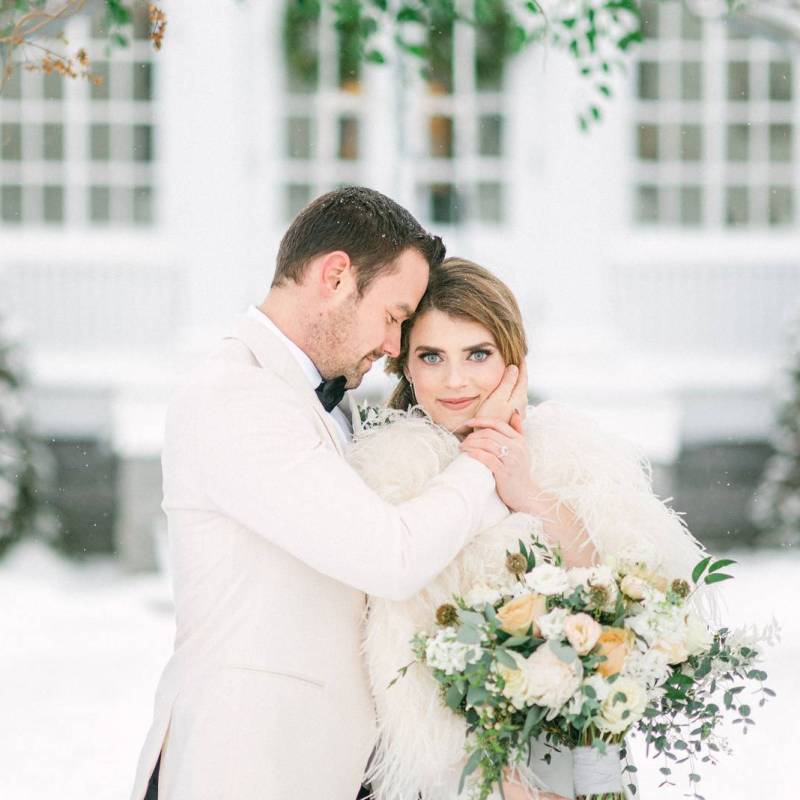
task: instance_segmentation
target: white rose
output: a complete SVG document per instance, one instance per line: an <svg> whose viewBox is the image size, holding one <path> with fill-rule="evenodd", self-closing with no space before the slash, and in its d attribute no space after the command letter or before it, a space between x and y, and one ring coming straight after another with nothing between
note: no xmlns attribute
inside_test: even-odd
<svg viewBox="0 0 800 800"><path fill-rule="evenodd" d="M610 688L610 692L602 704L600 714L597 722L599 729L615 734L620 734L627 730L641 718L647 706L648 697L644 687L629 677L619 677ZM620 693L625 696L624 700L619 697Z"/></svg>
<svg viewBox="0 0 800 800"><path fill-rule="evenodd" d="M525 658L518 653L512 651L510 654L517 664L517 668L510 668L503 664L498 664L497 669L498 674L503 678L504 684L502 691L502 695L511 702L514 707L520 710L525 707L527 699L527 674L524 669L525 663Z"/></svg>
<svg viewBox="0 0 800 800"><path fill-rule="evenodd" d="M594 674L585 680L584 684L592 687L596 693L597 699L601 703L605 701L611 689L611 685L601 674Z"/></svg>
<svg viewBox="0 0 800 800"><path fill-rule="evenodd" d="M575 567L568 570L567 575L571 588L581 587L588 591L589 581L593 572L592 568L586 567Z"/></svg>
<svg viewBox="0 0 800 800"><path fill-rule="evenodd" d="M634 575L629 574L624 577L620 584L621 591L628 597L633 600L638 601L645 599L647 592L648 585L644 580Z"/></svg>
<svg viewBox="0 0 800 800"><path fill-rule="evenodd" d="M525 576L525 581L535 592L545 595L556 595L570 590L570 584L566 572L562 568L549 564L541 564L535 568Z"/></svg>
<svg viewBox="0 0 800 800"><path fill-rule="evenodd" d="M565 620L569 614L568 610L558 607L553 609L547 614L540 617L537 622L541 635L546 639L560 639L564 634L564 626Z"/></svg>
<svg viewBox="0 0 800 800"><path fill-rule="evenodd" d="M466 604L472 607L483 607L486 603L493 605L501 599L501 592L489 586L483 582L478 582L470 588L463 598Z"/></svg>
<svg viewBox="0 0 800 800"><path fill-rule="evenodd" d="M580 684L581 679L579 659L567 664L548 645L544 644L525 660L523 669L526 674L526 701L529 705L533 704L545 706L553 711L558 711L572 696Z"/></svg>
<svg viewBox="0 0 800 800"><path fill-rule="evenodd" d="M687 660L689 653L685 642L681 641L672 641L666 640L658 642L654 645L653 649L661 652L665 655L667 663L674 666L682 663Z"/></svg>
<svg viewBox="0 0 800 800"><path fill-rule="evenodd" d="M689 655L698 655L708 650L711 646L713 642L713 635L711 631L704 621L694 612L689 612L686 623L687 625L687 634L686 645Z"/></svg>
<svg viewBox="0 0 800 800"><path fill-rule="evenodd" d="M599 674L595 674L583 681L583 682L570 700L565 710L565 713L575 715L579 714L582 710L583 704L589 698L583 691L583 686L589 686L595 691L595 699L601 704L606 698L611 688L609 683Z"/></svg>

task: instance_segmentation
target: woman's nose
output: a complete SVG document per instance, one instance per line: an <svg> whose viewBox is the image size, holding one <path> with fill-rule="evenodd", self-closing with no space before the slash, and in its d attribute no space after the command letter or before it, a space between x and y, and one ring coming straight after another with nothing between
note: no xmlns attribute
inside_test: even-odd
<svg viewBox="0 0 800 800"><path fill-rule="evenodd" d="M462 368L458 365L451 362L446 368L445 381L445 386L452 388L461 387L465 385L465 377Z"/></svg>

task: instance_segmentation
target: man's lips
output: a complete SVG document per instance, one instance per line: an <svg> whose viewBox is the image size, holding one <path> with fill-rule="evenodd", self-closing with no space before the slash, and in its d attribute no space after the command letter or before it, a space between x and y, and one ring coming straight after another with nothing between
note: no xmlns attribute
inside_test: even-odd
<svg viewBox="0 0 800 800"><path fill-rule="evenodd" d="M453 410L460 410L466 408L478 399L478 395L473 397L461 398L454 398L438 399L437 402L446 408Z"/></svg>

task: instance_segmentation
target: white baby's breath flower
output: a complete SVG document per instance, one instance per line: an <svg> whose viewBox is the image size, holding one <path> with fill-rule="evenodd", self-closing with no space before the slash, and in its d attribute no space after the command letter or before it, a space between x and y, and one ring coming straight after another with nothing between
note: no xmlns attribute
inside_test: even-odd
<svg viewBox="0 0 800 800"><path fill-rule="evenodd" d="M565 629L564 626L565 620L569 614L568 610L558 607L553 609L548 613L540 617L537 622L541 635L546 639L560 639L564 634Z"/></svg>
<svg viewBox="0 0 800 800"><path fill-rule="evenodd" d="M465 670L467 665L481 659L481 647L476 644L466 644L457 640L457 630L452 627L447 627L440 630L428 640L425 646L425 657L427 662L432 668L443 670L448 676Z"/></svg>
<svg viewBox="0 0 800 800"><path fill-rule="evenodd" d="M548 564L542 564L537 566L525 576L525 580L529 587L538 593L547 596L559 594L570 590L570 584L565 570L554 565Z"/></svg>
<svg viewBox="0 0 800 800"><path fill-rule="evenodd" d="M670 671L666 655L663 651L651 648L644 652L637 650L633 650L626 659L621 673L623 677L628 677L649 688L661 685L669 677Z"/></svg>

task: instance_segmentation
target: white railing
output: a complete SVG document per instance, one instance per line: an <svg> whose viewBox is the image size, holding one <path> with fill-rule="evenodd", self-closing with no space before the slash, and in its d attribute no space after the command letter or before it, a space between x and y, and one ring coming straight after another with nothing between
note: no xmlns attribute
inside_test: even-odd
<svg viewBox="0 0 800 800"><path fill-rule="evenodd" d="M183 276L176 267L158 263L145 266L140 263L79 263L52 258L52 261L33 262L22 260L3 265L0 309L14 319L27 347L35 353L88 353L100 351L147 352L162 351L170 347L183 320ZM80 359L74 365L80 370Z"/></svg>
<svg viewBox="0 0 800 800"><path fill-rule="evenodd" d="M646 351L705 356L775 356L786 347L787 327L793 316L800 313L800 256L794 262L768 263L715 263L691 262L616 266L609 270L611 306L622 335L633 344Z"/></svg>

